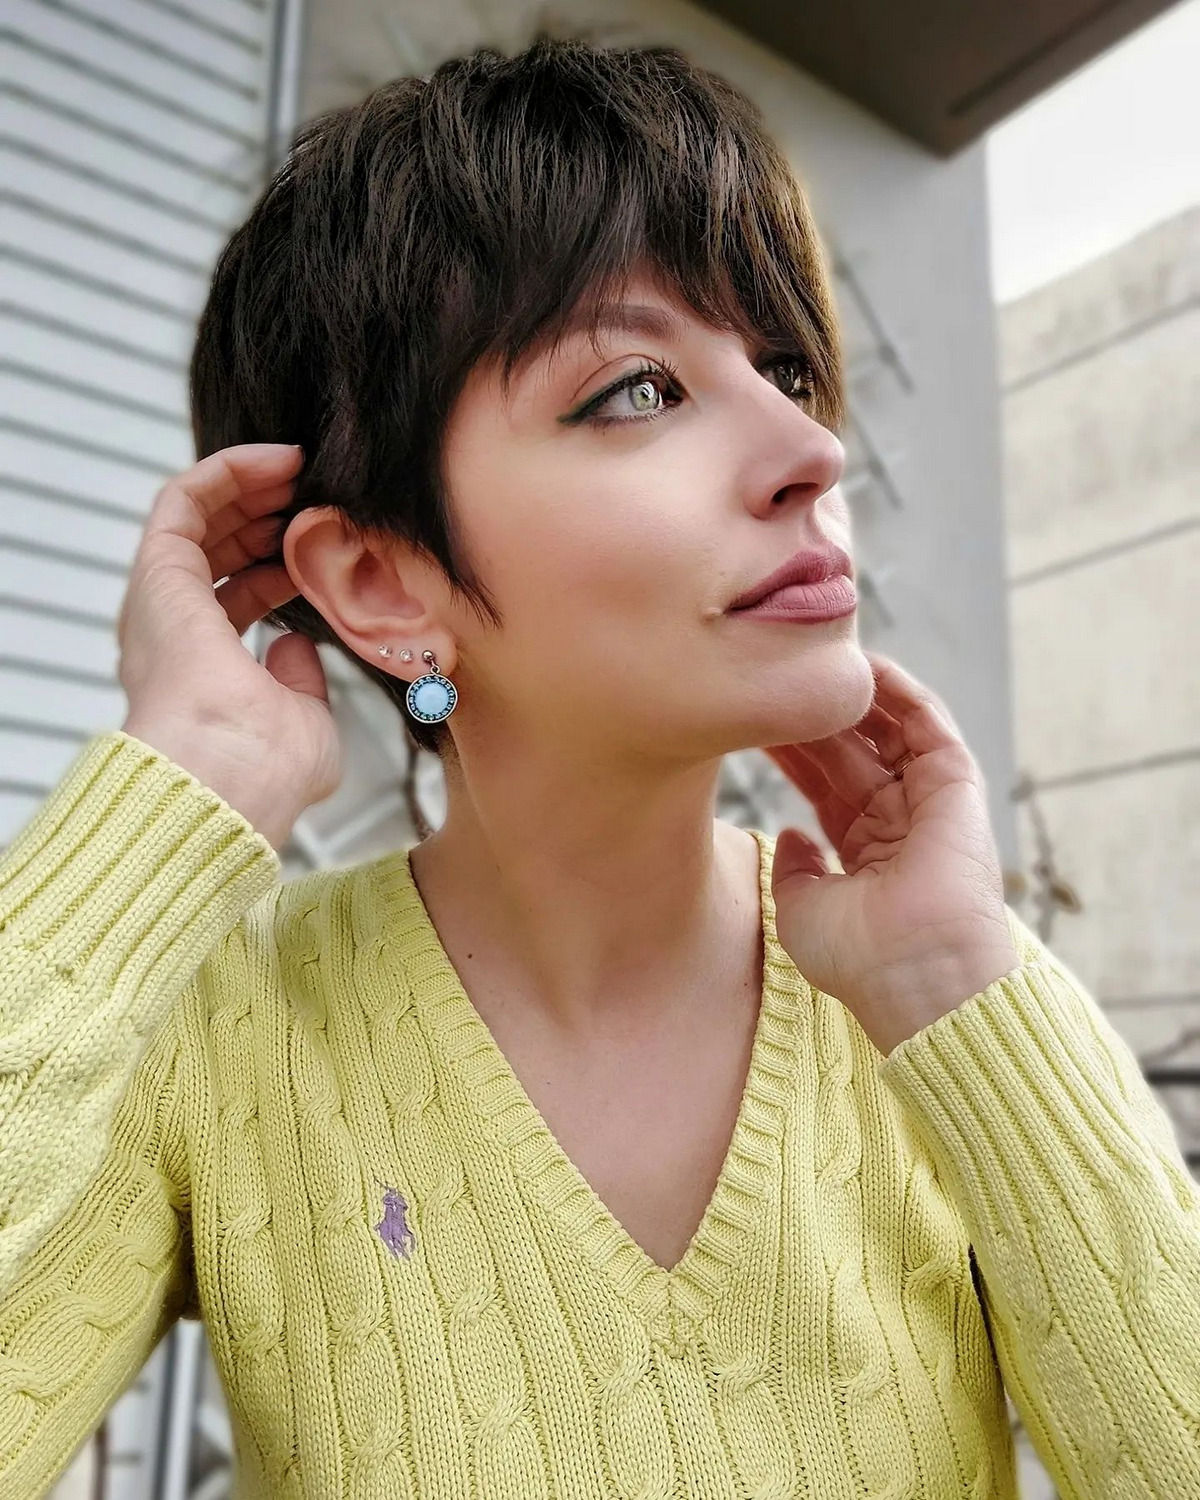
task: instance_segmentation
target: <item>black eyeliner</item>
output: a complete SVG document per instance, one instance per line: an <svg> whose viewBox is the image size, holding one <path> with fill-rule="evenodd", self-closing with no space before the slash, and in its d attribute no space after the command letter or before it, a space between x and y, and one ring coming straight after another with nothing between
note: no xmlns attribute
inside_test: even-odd
<svg viewBox="0 0 1200 1500"><path fill-rule="evenodd" d="M599 392L574 411L555 419L564 425L577 425L589 420L591 414L614 395L637 384L649 376L656 376L665 380L679 396L683 395L677 368L669 364L646 363L641 367L630 372ZM799 364L811 381L813 377L812 365L807 356L801 352L784 349L775 354L766 361L766 366L771 367L788 362ZM667 408L661 408L640 417L610 418L599 419L598 426L626 425L631 422L647 421L664 414ZM792 399L809 400L815 396L815 389L809 384L803 391L791 393Z"/></svg>
<svg viewBox="0 0 1200 1500"><path fill-rule="evenodd" d="M592 411L600 406L613 395L651 375L662 377L677 387L677 374L667 367L654 364L646 364L621 377L589 399L573 412L559 417L555 420L566 425L574 425L586 420Z"/></svg>

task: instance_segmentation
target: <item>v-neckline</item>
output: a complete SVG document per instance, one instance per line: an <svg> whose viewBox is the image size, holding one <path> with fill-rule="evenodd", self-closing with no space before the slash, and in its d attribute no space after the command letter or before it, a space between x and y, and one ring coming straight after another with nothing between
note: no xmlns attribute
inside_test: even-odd
<svg viewBox="0 0 1200 1500"><path fill-rule="evenodd" d="M729 1144L714 1188L699 1224L679 1261L669 1269L656 1262L623 1226L563 1148L509 1063L449 959L416 883L407 850L394 851L375 862L385 909L383 941L391 943L410 980L413 1000L445 1058L464 1085L464 1095L494 1139L507 1153L515 1173L579 1253L604 1274L645 1322L651 1335L678 1354L721 1297L741 1262L744 1245L754 1227L769 1185L778 1172L785 1116L792 1089L796 1020L812 999L812 991L778 941L771 876L775 837L749 828L757 843L763 977L749 1065Z"/></svg>

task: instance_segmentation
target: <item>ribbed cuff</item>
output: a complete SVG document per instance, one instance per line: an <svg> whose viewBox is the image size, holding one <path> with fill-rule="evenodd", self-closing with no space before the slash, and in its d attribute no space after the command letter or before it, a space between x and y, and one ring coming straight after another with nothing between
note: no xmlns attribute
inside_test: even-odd
<svg viewBox="0 0 1200 1500"><path fill-rule="evenodd" d="M120 981L137 987L151 975L164 984L185 983L214 945L279 877L282 862L269 841L212 789L156 749L122 730L111 730L90 739L55 788L0 858L0 932L36 951L61 974L107 988Z"/></svg>
<svg viewBox="0 0 1200 1500"><path fill-rule="evenodd" d="M879 1075L905 1106L940 1165L951 1168L973 1211L1003 1233L1009 1212L1028 1213L1050 1186L1067 1195L1085 1167L1089 1182L1152 1184L1185 1196L1195 1191L1165 1112L1154 1098L1129 1047L1070 971L1050 956L1029 959L895 1047L879 1065Z"/></svg>

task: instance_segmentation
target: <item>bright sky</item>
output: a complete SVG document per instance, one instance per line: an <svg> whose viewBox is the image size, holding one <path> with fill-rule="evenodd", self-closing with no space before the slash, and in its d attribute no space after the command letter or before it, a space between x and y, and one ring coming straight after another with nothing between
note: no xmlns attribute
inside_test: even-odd
<svg viewBox="0 0 1200 1500"><path fill-rule="evenodd" d="M1200 0L1182 0L992 130L987 141L993 290L996 301L1004 303L1131 239L1147 227L1200 203Z"/></svg>

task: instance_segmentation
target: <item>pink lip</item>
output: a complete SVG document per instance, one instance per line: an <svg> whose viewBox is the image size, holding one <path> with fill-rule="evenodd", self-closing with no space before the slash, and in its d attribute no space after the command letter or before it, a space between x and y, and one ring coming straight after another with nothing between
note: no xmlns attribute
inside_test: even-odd
<svg viewBox="0 0 1200 1500"><path fill-rule="evenodd" d="M808 585L819 584L842 574L847 582L851 579L853 571L851 560L843 549L830 545L822 548L801 549L774 571L735 599L727 609L738 611L757 605L769 596L790 585Z"/></svg>
<svg viewBox="0 0 1200 1500"><path fill-rule="evenodd" d="M839 618L853 613L858 605L854 582L842 573L814 583L786 585L772 592L753 605L739 609L735 613L761 618L775 618L811 621Z"/></svg>

